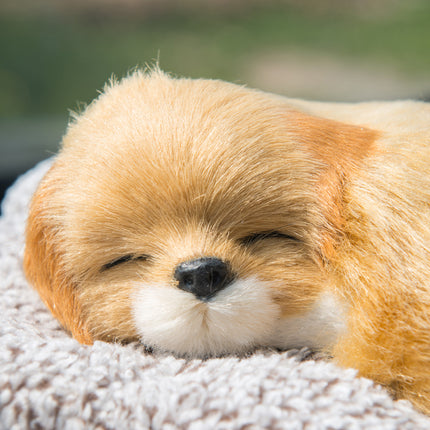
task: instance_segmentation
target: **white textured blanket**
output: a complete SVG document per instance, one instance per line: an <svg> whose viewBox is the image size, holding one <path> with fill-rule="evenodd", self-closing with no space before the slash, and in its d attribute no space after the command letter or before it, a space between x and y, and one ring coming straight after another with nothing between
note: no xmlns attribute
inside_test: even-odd
<svg viewBox="0 0 430 430"><path fill-rule="evenodd" d="M323 361L304 360L307 351L290 351L286 353L258 352L246 359L230 358L186 361L169 356L156 356L146 353L137 345L124 346L97 342L92 346L83 346L68 336L45 308L37 295L26 282L21 268L24 229L28 201L42 175L49 166L49 161L40 164L21 178L9 191L3 205L4 213L0 220L0 429L205 429L361 429L430 429L430 419L418 413L405 401L393 402L385 391L368 380L355 377L355 371L342 369Z"/></svg>

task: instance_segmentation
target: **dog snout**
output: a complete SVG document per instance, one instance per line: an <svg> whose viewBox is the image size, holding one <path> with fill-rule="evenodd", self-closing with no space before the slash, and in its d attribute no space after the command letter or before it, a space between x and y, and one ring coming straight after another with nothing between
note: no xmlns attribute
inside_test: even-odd
<svg viewBox="0 0 430 430"><path fill-rule="evenodd" d="M228 264L220 259L213 257L195 259L181 263L177 266L174 273L174 277L178 282L178 288L193 294L199 299L204 301L209 299L215 295L221 290L225 288L232 280L232 275Z"/></svg>

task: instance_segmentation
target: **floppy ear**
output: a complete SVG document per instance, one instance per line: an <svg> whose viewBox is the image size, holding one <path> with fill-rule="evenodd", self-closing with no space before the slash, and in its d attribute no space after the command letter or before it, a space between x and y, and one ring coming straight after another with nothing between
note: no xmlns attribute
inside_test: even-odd
<svg viewBox="0 0 430 430"><path fill-rule="evenodd" d="M381 133L368 128L319 117L299 112L294 112L289 119L308 153L323 166L317 184L316 190L327 228L322 234L321 247L321 253L324 258L329 259L334 255L335 243L337 234L343 230L345 223L344 213L345 197L345 189L348 181L357 176L364 167L367 158L376 152L376 141Z"/></svg>
<svg viewBox="0 0 430 430"><path fill-rule="evenodd" d="M53 191L46 179L34 195L27 224L26 237L26 244L24 256L24 268L27 278L38 291L43 301L53 314L60 322L81 344L93 344L92 338L81 318L81 310L75 287L63 269L61 255L56 248L56 236L55 227L49 223L49 219L44 212L47 201L53 196Z"/></svg>

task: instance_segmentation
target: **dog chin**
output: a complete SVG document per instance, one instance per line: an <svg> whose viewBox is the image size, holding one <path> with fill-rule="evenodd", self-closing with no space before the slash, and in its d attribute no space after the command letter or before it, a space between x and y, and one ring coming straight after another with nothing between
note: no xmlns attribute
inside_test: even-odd
<svg viewBox="0 0 430 430"><path fill-rule="evenodd" d="M280 317L280 310L269 293L272 286L253 277L236 281L207 301L201 301L190 293L166 285L154 284L141 284L135 294L133 312L134 322L142 343L159 351L172 352L179 356L198 357L220 356L233 353L240 354L246 353L266 344Z"/></svg>

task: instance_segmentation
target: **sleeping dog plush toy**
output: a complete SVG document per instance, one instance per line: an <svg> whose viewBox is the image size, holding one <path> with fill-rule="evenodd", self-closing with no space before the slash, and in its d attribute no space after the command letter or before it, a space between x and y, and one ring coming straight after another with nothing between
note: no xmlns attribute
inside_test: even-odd
<svg viewBox="0 0 430 430"><path fill-rule="evenodd" d="M24 266L27 276L53 314L78 341L89 344L96 340L119 342L138 341L154 349L188 357L204 357L246 353L261 347L286 348L307 346L331 356L339 365L355 367L360 373L388 387L396 397L410 399L420 410L430 413L430 105L413 101L349 104L320 103L289 99L220 81L175 79L158 70L147 72L138 71L120 82L113 82L84 112L73 119L64 138L62 148L34 196L28 220Z"/></svg>

